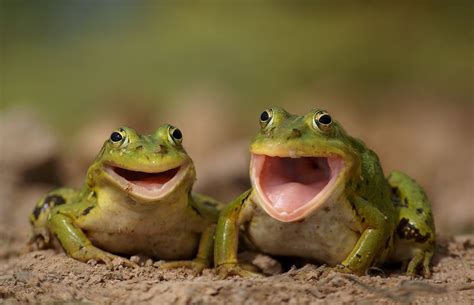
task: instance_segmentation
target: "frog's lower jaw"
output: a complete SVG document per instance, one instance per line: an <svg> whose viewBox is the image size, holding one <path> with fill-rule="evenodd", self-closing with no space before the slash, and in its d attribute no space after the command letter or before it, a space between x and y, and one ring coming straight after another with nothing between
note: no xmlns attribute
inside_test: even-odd
<svg viewBox="0 0 474 305"><path fill-rule="evenodd" d="M299 220L305 217L320 206L334 193L341 181L345 171L344 160L339 156L335 155L316 157L279 157L257 154L252 154L251 167L251 180L257 192L261 206L269 215L278 220L284 222L291 222Z"/></svg>
<svg viewBox="0 0 474 305"><path fill-rule="evenodd" d="M108 179L126 192L135 197L144 201L155 201L163 198L172 192L175 188L179 186L182 181L186 179L187 173L191 170L192 164L186 163L177 167L162 171L153 172L153 171L148 172L136 171L119 167L120 166L104 165L104 171Z"/></svg>

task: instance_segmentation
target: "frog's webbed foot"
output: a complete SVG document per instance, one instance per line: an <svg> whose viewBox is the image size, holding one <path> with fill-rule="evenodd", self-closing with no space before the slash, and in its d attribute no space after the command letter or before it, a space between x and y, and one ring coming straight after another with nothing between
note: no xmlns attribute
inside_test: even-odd
<svg viewBox="0 0 474 305"><path fill-rule="evenodd" d="M418 252L410 261L406 270L407 275L414 277L418 275L418 271L421 267L421 274L426 278L430 278L431 276L431 269L430 265L432 257L434 253L433 251L421 251L423 252Z"/></svg>
<svg viewBox="0 0 474 305"><path fill-rule="evenodd" d="M52 241L50 232L45 228L43 227L39 228L38 226L38 228L34 228L32 233L31 233L29 237L28 244L29 248L33 250L44 249L48 248L52 245Z"/></svg>
<svg viewBox="0 0 474 305"><path fill-rule="evenodd" d="M169 262L163 263L159 265L159 269L170 270L168 269L184 268L191 269L194 274L197 275L201 274L204 269L209 268L209 264L206 262L202 260L198 259L193 259L195 260L188 260Z"/></svg>
<svg viewBox="0 0 474 305"><path fill-rule="evenodd" d="M256 268L252 266L252 267L245 265L241 265L234 263L230 263L228 264L224 264L217 267L217 273L219 278L224 279L231 276L237 276L246 278L257 277L261 277L265 276L260 273L256 272ZM248 270L251 269L253 270Z"/></svg>
<svg viewBox="0 0 474 305"><path fill-rule="evenodd" d="M137 268L138 266L137 264L127 259L107 252L90 245L82 247L78 250L70 254L70 256L76 259L84 262L88 262L90 260L94 260L98 262L104 263L109 269L117 265L121 265L132 268Z"/></svg>
<svg viewBox="0 0 474 305"><path fill-rule="evenodd" d="M354 274L361 275L364 273L362 272L355 271L346 266L341 263L342 264L338 264L332 267L328 267L327 269L327 273L331 272L332 271L339 273L350 274Z"/></svg>

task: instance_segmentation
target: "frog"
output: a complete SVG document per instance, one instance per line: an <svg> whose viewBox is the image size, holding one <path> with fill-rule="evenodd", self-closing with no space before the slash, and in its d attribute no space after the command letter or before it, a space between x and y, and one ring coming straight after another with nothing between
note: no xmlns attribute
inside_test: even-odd
<svg viewBox="0 0 474 305"><path fill-rule="evenodd" d="M216 230L214 256L216 270L221 277L238 276L256 276L260 273L238 262L239 245L275 257L290 257L325 264L332 270L361 275L370 274L371 270L383 270L378 267L385 263L398 262L410 277L420 274L431 277L430 265L435 249L435 229L430 201L421 186L405 173L396 170L385 176L378 155L362 141L350 135L325 109L315 108L304 115L294 115L279 107L272 107L262 112L259 119L260 129L250 144L250 174L251 188L232 201L221 211Z"/></svg>
<svg viewBox="0 0 474 305"><path fill-rule="evenodd" d="M192 268L197 274L212 264L212 254L215 226L222 203L208 196L191 191L197 176L194 163L183 147L183 133L171 124L163 124L151 135L142 135L130 127L121 127L113 131L88 169L83 187L77 189L64 187L52 190L40 199L35 206L29 218L32 228L32 244L42 248L59 246L71 257L83 262L94 261L113 267L117 264L137 268L137 264L124 257L137 254L164 262L159 268L168 269L182 267Z"/></svg>

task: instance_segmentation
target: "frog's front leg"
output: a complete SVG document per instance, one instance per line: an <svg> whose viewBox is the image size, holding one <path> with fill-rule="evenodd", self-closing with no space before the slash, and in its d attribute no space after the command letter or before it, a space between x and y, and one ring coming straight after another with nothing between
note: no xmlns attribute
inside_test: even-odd
<svg viewBox="0 0 474 305"><path fill-rule="evenodd" d="M61 213L61 210L55 209L50 215L47 222L47 226L50 231L58 240L62 247L68 255L78 260L85 262L93 259L94 260L105 263L108 267L112 267L112 262L114 259L118 259L125 265L129 267L137 267L138 265L124 258L112 254L95 247L80 228L76 226L70 216Z"/></svg>
<svg viewBox="0 0 474 305"><path fill-rule="evenodd" d="M212 257L213 253L214 243L215 223L207 227L202 234L200 239L198 251L196 258L192 260L188 260L171 262L164 263L160 265L160 269L171 269L183 267L192 269L195 274L200 274L205 268L209 268L212 263Z"/></svg>
<svg viewBox="0 0 474 305"><path fill-rule="evenodd" d="M260 274L245 269L238 263L237 254L238 250L239 230L238 224L239 216L242 206L250 195L251 189L238 197L235 201L231 203L222 210L217 224L215 240L214 255L215 266L220 277L224 278L230 276L235 275L245 277L251 277L260 276Z"/></svg>
<svg viewBox="0 0 474 305"><path fill-rule="evenodd" d="M350 198L359 216L364 218L364 222L367 226L362 233L356 244L348 256L341 264L352 272L362 275L376 262L382 260L384 256L386 256L392 243L391 232L391 228L392 226L387 215L385 215L378 209L371 205L365 200L359 197Z"/></svg>

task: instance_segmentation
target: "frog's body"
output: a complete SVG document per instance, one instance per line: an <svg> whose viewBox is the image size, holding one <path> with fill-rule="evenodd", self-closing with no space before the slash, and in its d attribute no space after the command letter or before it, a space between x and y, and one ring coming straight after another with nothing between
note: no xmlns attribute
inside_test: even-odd
<svg viewBox="0 0 474 305"><path fill-rule="evenodd" d="M304 116L291 115L281 108L273 108L262 113L261 121L262 129L253 141L250 149L252 154L251 169L252 189L243 194L222 211L217 227L215 253L215 264L221 274L249 274L240 268L236 259L239 230L243 233L246 240L259 250L271 255L303 257L332 265L342 264L346 270L361 274L370 267L388 261L410 261L407 272L414 275L420 265L427 277L430 273L429 264L434 250L435 236L430 204L421 188L409 177L399 172L395 172L385 178L376 154L365 146L361 141L349 136L325 111L315 110Z"/></svg>
<svg viewBox="0 0 474 305"><path fill-rule="evenodd" d="M340 262L349 254L360 235L360 225L354 220L352 208L347 202L343 203L339 208L330 209L335 200L328 200L320 213L315 213L305 218L300 222L282 222L271 217L262 209L258 206L258 199L253 192L242 209L242 217L248 216L246 230L246 235L249 241L260 250L265 253L280 256L287 256L302 257L334 265ZM291 243L282 243L282 241L291 241ZM334 243L335 239L339 242Z"/></svg>
<svg viewBox="0 0 474 305"><path fill-rule="evenodd" d="M181 132L170 125L163 125L152 136L143 136L128 128L122 128L112 134L111 139L107 140L98 156L88 171L86 182L81 190L63 188L52 191L39 201L30 217L37 240L49 243L51 232L70 256L83 261L93 259L109 263L116 257L110 253L125 255L143 254L152 258L168 260L191 259L198 253L199 267L189 263L175 264L176 266L189 265L201 269L208 264L211 256L213 227L217 219L219 203L203 195L192 193L191 189L195 179L195 172L193 164L181 145Z"/></svg>

